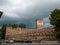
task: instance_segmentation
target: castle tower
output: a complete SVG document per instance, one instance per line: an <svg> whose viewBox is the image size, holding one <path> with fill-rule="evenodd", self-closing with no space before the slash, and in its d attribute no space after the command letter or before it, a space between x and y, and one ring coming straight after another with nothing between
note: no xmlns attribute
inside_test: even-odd
<svg viewBox="0 0 60 45"><path fill-rule="evenodd" d="M36 22L36 29L43 29L43 19L37 19Z"/></svg>

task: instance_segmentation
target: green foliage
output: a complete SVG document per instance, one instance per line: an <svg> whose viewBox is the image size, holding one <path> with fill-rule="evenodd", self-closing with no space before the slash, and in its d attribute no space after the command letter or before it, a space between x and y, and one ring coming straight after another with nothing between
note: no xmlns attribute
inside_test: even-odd
<svg viewBox="0 0 60 45"><path fill-rule="evenodd" d="M8 25L3 25L2 28L1 39L5 39L6 27Z"/></svg>
<svg viewBox="0 0 60 45"><path fill-rule="evenodd" d="M56 26L55 30L57 38L60 38L60 20L57 20Z"/></svg>
<svg viewBox="0 0 60 45"><path fill-rule="evenodd" d="M60 20L60 9L56 9L52 11L50 15L50 23L55 26L57 22L57 20Z"/></svg>
<svg viewBox="0 0 60 45"><path fill-rule="evenodd" d="M60 38L60 9L56 9L52 11L50 15L50 24L51 24L55 27L55 31L57 38Z"/></svg>
<svg viewBox="0 0 60 45"><path fill-rule="evenodd" d="M18 27L17 24L13 24L12 26L13 28L17 28Z"/></svg>
<svg viewBox="0 0 60 45"><path fill-rule="evenodd" d="M26 28L26 25L22 23L23 24L16 25L18 24L9 24L9 26L12 26L14 28L20 27L21 28Z"/></svg>
<svg viewBox="0 0 60 45"><path fill-rule="evenodd" d="M22 28L26 28L26 25L24 24L19 24L19 27Z"/></svg>
<svg viewBox="0 0 60 45"><path fill-rule="evenodd" d="M17 28L18 27L17 24L10 24L7 26L12 26L12 28Z"/></svg>

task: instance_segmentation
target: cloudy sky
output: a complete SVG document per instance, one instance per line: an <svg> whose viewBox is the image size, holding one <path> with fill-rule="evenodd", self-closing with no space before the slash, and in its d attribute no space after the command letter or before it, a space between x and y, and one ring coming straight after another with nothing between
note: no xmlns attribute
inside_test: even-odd
<svg viewBox="0 0 60 45"><path fill-rule="evenodd" d="M37 18L42 18L44 21L44 27L49 27L50 26L49 19L50 12L56 8L60 8L60 0L0 0L0 11L3 11L3 15L0 20L0 26L4 24L11 24L16 23L14 24L24 23L28 26L27 27L31 28L35 28L35 22Z"/></svg>

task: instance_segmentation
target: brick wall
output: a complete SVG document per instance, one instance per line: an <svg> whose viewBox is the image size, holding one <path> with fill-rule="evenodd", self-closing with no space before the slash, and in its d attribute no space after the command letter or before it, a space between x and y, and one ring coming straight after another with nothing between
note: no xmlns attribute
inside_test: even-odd
<svg viewBox="0 0 60 45"><path fill-rule="evenodd" d="M23 39L21 40L25 39L23 40L28 39L30 40L33 39L31 40L35 39L42 39L44 36L45 38L49 36L50 37L51 36L52 38L55 34L54 33L54 29L50 28L49 29L47 28L46 30L42 29L38 30L34 29L26 29L28 28L22 29L18 27L18 28L6 27L6 37L4 38L8 39L12 39L17 40L15 39L19 40ZM39 37L40 38L38 38L38 37Z"/></svg>

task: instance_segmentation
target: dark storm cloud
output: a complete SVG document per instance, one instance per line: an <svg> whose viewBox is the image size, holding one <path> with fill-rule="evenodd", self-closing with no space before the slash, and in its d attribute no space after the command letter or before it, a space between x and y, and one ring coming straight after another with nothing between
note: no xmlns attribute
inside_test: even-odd
<svg viewBox="0 0 60 45"><path fill-rule="evenodd" d="M39 1L35 0L17 0L19 1L15 0L0 0L1 4L0 2L0 11L1 9L4 13L1 19L0 20L0 25L3 25L4 23L8 24L12 23L10 24L14 23L18 24L21 23L25 23L26 24L28 28L33 28L31 27L35 28L36 26L35 27L36 22L35 22L37 18L41 18L44 19L44 27L46 27L50 26L49 21L49 16L51 11L56 8L60 8L59 4L60 6L60 1L58 0L49 0L51 1L47 0L37 0Z"/></svg>

